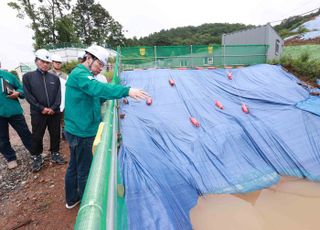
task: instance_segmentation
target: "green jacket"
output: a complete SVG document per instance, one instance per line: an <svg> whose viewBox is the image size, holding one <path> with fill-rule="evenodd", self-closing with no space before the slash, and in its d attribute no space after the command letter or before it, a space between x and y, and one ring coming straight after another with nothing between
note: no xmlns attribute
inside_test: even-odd
<svg viewBox="0 0 320 230"><path fill-rule="evenodd" d="M23 110L20 104L18 99L16 100L8 98L6 94L2 92L1 88L2 90L1 80L0 82L0 116L3 117L10 117L14 115L18 115L23 114ZM5 80L12 85L15 90L16 91L20 92L20 94L19 98L23 99L24 98L24 94L23 89L21 84L16 77L16 76L8 72L1 70L0 71L0 78L4 79Z"/></svg>
<svg viewBox="0 0 320 230"><path fill-rule="evenodd" d="M65 106L64 116L65 124L65 130L73 135L81 137L92 137L96 135L101 118L101 105L100 100L112 99L116 99L128 96L129 90L131 88L118 85L112 85L100 82L94 79L94 78L90 71L82 64L78 64L72 71L69 76L66 83Z"/></svg>

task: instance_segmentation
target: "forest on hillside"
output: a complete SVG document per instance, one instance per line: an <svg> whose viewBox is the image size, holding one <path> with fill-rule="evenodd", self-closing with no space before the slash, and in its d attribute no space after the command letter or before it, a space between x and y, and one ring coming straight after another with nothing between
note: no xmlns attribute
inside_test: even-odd
<svg viewBox="0 0 320 230"><path fill-rule="evenodd" d="M252 25L247 25L236 23L237 24L221 23L208 23L198 26L190 26L174 28L153 33L148 36L139 38L139 39L135 37L131 39L125 39L125 46L138 46L142 45L147 46L155 46L178 45L184 45L199 44L203 45L214 44L220 44L222 34L255 27Z"/></svg>
<svg viewBox="0 0 320 230"><path fill-rule="evenodd" d="M211 44L221 44L221 40L222 34L241 30L256 27L253 25L246 25L238 23L233 24L225 23L207 23L199 26L191 26L181 27L164 30L147 35L149 36L139 38L135 37L131 39L126 39L124 43L126 47L127 46L138 46L142 45L149 46L174 45L183 45L200 44L204 45ZM285 19L278 25L274 26L275 29L283 39L288 36L299 33L306 32L304 28L301 28L294 32L291 31L299 27L300 25L310 20L314 17L320 14L320 9L313 13L307 14L303 16L295 16Z"/></svg>
<svg viewBox="0 0 320 230"><path fill-rule="evenodd" d="M320 15L320 7L319 10L313 13L308 14L301 16L301 15L289 17L289 18L282 20L282 22L278 25L274 26L274 28L279 34L282 38L284 38L295 34L299 34L308 31L304 28L299 28L299 26L306 22L310 20L314 17ZM295 32L291 31L295 29L297 28L299 29Z"/></svg>

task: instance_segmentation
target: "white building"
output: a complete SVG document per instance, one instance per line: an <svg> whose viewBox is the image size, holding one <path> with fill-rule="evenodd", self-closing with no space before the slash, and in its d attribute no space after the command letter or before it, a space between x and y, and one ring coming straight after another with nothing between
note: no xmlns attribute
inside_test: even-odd
<svg viewBox="0 0 320 230"><path fill-rule="evenodd" d="M57 54L62 57L63 62L69 62L78 60L78 57L79 53L83 53L85 49L86 48L61 48L57 49L52 49L48 51L52 54Z"/></svg>

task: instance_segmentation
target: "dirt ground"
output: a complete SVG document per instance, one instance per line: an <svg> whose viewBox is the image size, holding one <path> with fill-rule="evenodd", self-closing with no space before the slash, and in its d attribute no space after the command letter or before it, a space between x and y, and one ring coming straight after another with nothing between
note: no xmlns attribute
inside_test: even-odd
<svg viewBox="0 0 320 230"><path fill-rule="evenodd" d="M9 170L6 167L6 163L1 154L0 159L0 230L27 229L73 229L77 213L79 207L69 210L65 209L64 190L64 177L67 165L58 165L52 164L49 160L45 160L45 164L41 171L37 173L30 172L30 164L31 162L30 155L24 147L20 139L14 130L10 129L11 144L16 151L19 165L17 169ZM60 150L65 159L69 159L68 145L66 141L62 141ZM27 104L24 100L22 104L24 109L27 122L30 128L30 120L29 109ZM44 139L44 150L45 154L49 154L49 138L47 132Z"/></svg>
<svg viewBox="0 0 320 230"><path fill-rule="evenodd" d="M288 40L285 41L285 46L294 45L299 45L320 44L320 39L319 37L317 38L306 40L301 40L296 38Z"/></svg>

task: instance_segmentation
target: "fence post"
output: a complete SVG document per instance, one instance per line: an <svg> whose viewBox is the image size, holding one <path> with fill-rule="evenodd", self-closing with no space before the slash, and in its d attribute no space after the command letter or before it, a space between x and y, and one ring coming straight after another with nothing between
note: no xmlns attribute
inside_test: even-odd
<svg viewBox="0 0 320 230"><path fill-rule="evenodd" d="M192 45L190 45L190 49L191 53L190 52L191 62L191 68L195 67L193 65L193 52Z"/></svg>
<svg viewBox="0 0 320 230"><path fill-rule="evenodd" d="M225 34L223 34L222 37L223 52L223 66L225 66Z"/></svg>
<svg viewBox="0 0 320 230"><path fill-rule="evenodd" d="M154 46L154 67L157 68L157 55L156 46Z"/></svg>

